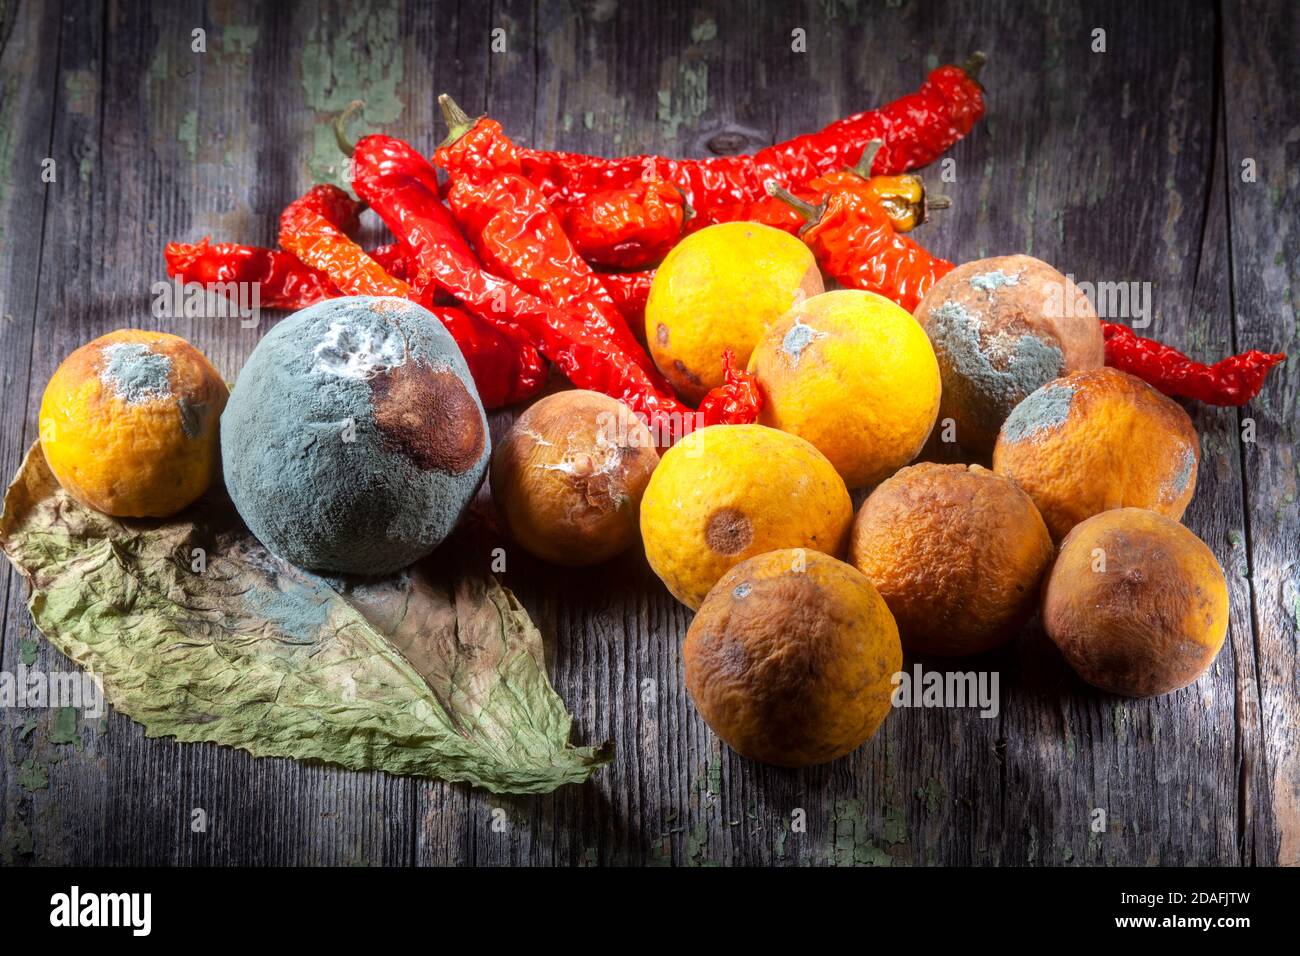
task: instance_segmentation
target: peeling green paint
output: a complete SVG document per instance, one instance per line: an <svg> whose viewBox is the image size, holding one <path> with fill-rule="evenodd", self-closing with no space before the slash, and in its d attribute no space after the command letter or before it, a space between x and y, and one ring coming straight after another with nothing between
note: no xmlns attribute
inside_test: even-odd
<svg viewBox="0 0 1300 956"><path fill-rule="evenodd" d="M19 645L19 653L22 664L29 667L33 665L37 661L38 645L37 641L29 639L20 639L18 643Z"/></svg>
<svg viewBox="0 0 1300 956"><path fill-rule="evenodd" d="M33 717L28 717L17 733L17 741L21 743L27 740L34 732L37 726L37 720Z"/></svg>
<svg viewBox="0 0 1300 956"><path fill-rule="evenodd" d="M259 27L255 25L232 25L223 26L219 40L220 44L219 51L230 56L247 56L255 52L259 39Z"/></svg>
<svg viewBox="0 0 1300 956"><path fill-rule="evenodd" d="M83 116L90 116L94 114L97 96L98 85L94 74L84 69L66 71L64 78L64 85L68 111Z"/></svg>
<svg viewBox="0 0 1300 956"><path fill-rule="evenodd" d="M76 710L72 707L66 706L57 709L54 714L50 743L56 745L75 744L79 750L84 746L78 729Z"/></svg>
<svg viewBox="0 0 1300 956"><path fill-rule="evenodd" d="M922 802L928 814L935 814L940 808L944 793L944 787L935 778L927 778L924 784L916 790L916 796Z"/></svg>
<svg viewBox="0 0 1300 956"><path fill-rule="evenodd" d="M891 806L886 808L882 834L885 841L894 845L906 843L907 837L907 829L905 813L900 807Z"/></svg>
<svg viewBox="0 0 1300 956"><path fill-rule="evenodd" d="M0 860L7 865L14 865L20 856L29 856L33 853L34 847L32 836L27 824L21 819L15 819L12 827L7 828L0 842Z"/></svg>
<svg viewBox="0 0 1300 956"><path fill-rule="evenodd" d="M665 836L650 844L647 865L654 867L662 867L671 866L672 862L669 837Z"/></svg>
<svg viewBox="0 0 1300 956"><path fill-rule="evenodd" d="M892 866L894 861L887 852L872 840L866 806L860 799L835 800L832 807L831 840L827 855L831 864L837 866ZM890 822L887 811L885 828L887 836L896 832Z"/></svg>
<svg viewBox="0 0 1300 956"><path fill-rule="evenodd" d="M307 105L317 114L322 123L314 132L307 166L316 182L331 182L346 188L349 184L342 178L346 165L328 123L354 100L365 101L364 119L369 123L392 124L400 118L405 107L397 91L404 77L404 51L396 7L359 2L348 6L340 24L323 23L312 26L302 50L300 61L301 80Z"/></svg>
<svg viewBox="0 0 1300 956"><path fill-rule="evenodd" d="M189 110L184 115L178 128L177 139L185 148L190 161L194 161L197 155L198 137L198 122L196 110Z"/></svg>
<svg viewBox="0 0 1300 956"><path fill-rule="evenodd" d="M658 90L658 104L657 117L662 127L664 136L669 139L676 139L682 125L692 126L708 111L708 64L704 62L682 64L678 71L676 96L670 87Z"/></svg>
<svg viewBox="0 0 1300 956"><path fill-rule="evenodd" d="M33 791L47 789L49 784L48 775L44 768L38 765L33 757L28 757L20 766L17 781L22 788L28 791Z"/></svg>
<svg viewBox="0 0 1300 956"><path fill-rule="evenodd" d="M718 33L718 29L716 21L711 18L701 21L692 27L690 35L692 42L697 44L711 41L717 37Z"/></svg>

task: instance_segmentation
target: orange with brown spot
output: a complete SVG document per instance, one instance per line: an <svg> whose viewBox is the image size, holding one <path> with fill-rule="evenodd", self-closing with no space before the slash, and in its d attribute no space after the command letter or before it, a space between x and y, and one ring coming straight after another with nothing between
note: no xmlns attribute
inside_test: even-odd
<svg viewBox="0 0 1300 956"><path fill-rule="evenodd" d="M892 678L903 666L897 627L887 606L869 580L847 564L815 551L788 549L756 555L728 571L711 590L688 630L683 650L687 688L698 710L715 733L746 758L780 766L799 767L828 762L853 751L874 734L891 710Z"/></svg>
<svg viewBox="0 0 1300 956"><path fill-rule="evenodd" d="M1177 521L1148 510L1126 508L1107 511L1081 522L1066 536L1042 594L1043 627L1081 679L1110 693L1141 697L1163 695L1191 684L1207 670L1224 643L1228 626L1229 602L1224 572L1208 546Z"/></svg>
<svg viewBox="0 0 1300 956"><path fill-rule="evenodd" d="M852 503L843 481L825 456L803 438L760 425L719 425L695 431L665 453L648 486L641 506L640 525L649 564L676 598L695 609L718 579L731 567L754 555L781 548L800 547L835 555L842 555L852 517Z"/></svg>

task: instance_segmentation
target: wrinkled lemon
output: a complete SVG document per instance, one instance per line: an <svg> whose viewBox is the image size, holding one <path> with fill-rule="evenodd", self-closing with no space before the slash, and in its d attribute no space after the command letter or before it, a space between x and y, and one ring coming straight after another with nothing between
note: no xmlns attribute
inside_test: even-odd
<svg viewBox="0 0 1300 956"><path fill-rule="evenodd" d="M658 368L682 397L694 405L711 389L724 383L723 351L733 350L737 366L743 368L766 326L798 302L823 290L822 279L811 251L798 238L769 226L751 222L732 222L712 225L683 239L664 260L655 274L645 311L647 343Z"/></svg>
<svg viewBox="0 0 1300 956"><path fill-rule="evenodd" d="M806 438L829 459L851 489L876 484L912 460L923 446L935 422L940 402L940 372L926 333L905 310L884 297L866 291L842 290L819 294L799 304L769 326L750 357L749 370L757 375L765 398L759 422Z"/></svg>
<svg viewBox="0 0 1300 956"><path fill-rule="evenodd" d="M782 548L805 548L834 555L843 553L852 517L852 504L844 483L828 460L810 444L797 436L756 425L716 425L691 433L665 454L645 490L640 515L641 532L649 564L675 597L691 608L698 608L709 590L728 569L754 555Z"/></svg>

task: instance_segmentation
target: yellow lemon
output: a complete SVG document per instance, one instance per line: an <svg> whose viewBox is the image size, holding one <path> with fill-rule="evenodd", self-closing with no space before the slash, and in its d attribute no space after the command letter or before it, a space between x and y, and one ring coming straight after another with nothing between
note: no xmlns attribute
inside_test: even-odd
<svg viewBox="0 0 1300 956"><path fill-rule="evenodd" d="M201 495L209 485L219 462L218 423L228 397L227 387L209 361L183 338L165 333L126 329L112 332L76 349L57 369L44 390L40 413L40 443L49 466L62 487L77 501L112 515L127 517L164 517L176 513Z"/></svg>
<svg viewBox="0 0 1300 956"><path fill-rule="evenodd" d="M711 389L724 383L722 351L732 348L738 367L743 367L766 326L798 302L823 290L822 280L812 253L800 239L778 229L752 222L732 222L712 225L683 239L662 262L654 278L645 310L647 342L655 363L682 397L695 404Z"/></svg>
<svg viewBox="0 0 1300 956"><path fill-rule="evenodd" d="M910 314L884 297L866 291L846 290L823 293L803 301L770 325L750 356L749 367L761 384L765 400L759 422L804 437L828 458L851 489L876 484L912 460L923 446L935 422L940 402L940 371L926 333Z"/></svg>
<svg viewBox="0 0 1300 956"><path fill-rule="evenodd" d="M717 425L693 432L669 450L653 473L642 500L640 523L647 558L653 570L680 601L695 610L724 572L753 555L784 548L803 548L836 556L843 552L852 518L852 504L843 480L822 454L801 438L760 425Z"/></svg>

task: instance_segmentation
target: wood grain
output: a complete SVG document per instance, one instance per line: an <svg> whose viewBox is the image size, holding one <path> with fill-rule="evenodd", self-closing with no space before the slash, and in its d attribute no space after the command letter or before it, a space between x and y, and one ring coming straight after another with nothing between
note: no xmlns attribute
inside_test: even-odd
<svg viewBox="0 0 1300 956"><path fill-rule="evenodd" d="M385 129L429 151L444 135L435 96L448 91L470 112L489 111L522 143L594 152L705 155L757 148L914 89L929 68L985 49L989 118L927 180L954 203L917 237L953 260L1025 250L1084 280L1150 282L1155 312L1148 333L1206 359L1251 347L1294 351L1299 116L1288 86L1300 67L1300 15L1293 5L1192 4L1174 18L1155 5L985 2L795 3L417 2L8 3L0 8L0 369L0 466L10 475L36 432L41 386L63 356L87 339L124 325L169 329L190 339L232 380L265 328L242 329L228 320L171 318L150 311L165 241L202 237L270 243L280 209L314 180L343 172L327 125L354 96L367 101L356 131ZM1300 863L1300 754L1296 750L1297 480L1294 364L1288 362L1257 401L1241 411L1190 407L1204 446L1197 496L1186 518L1229 571L1230 640L1208 675L1188 689L1154 701L1125 701L1091 692L1073 677L1034 623L1008 649L962 666L999 674L1002 711L992 720L959 710L900 710L869 745L830 766L793 773L749 764L719 744L685 698L679 649L690 614L667 595L638 554L580 573L549 568L511 548L506 576L544 633L553 683L574 714L577 740L614 740L615 761L586 785L535 798L504 798L449 785L259 759L218 747L149 740L123 716L78 721L79 744L55 744L52 713L4 710L0 751L0 847L7 862L215 864L1241 864ZM13 573L0 582L6 600L0 662L11 672L35 645L39 667L69 667L34 631ZM39 161L55 158L58 181L40 183ZM1258 181L1241 181L1242 159L1256 160ZM1095 29L1105 30L1106 52L1091 50ZM195 809L207 813L206 832L192 830Z"/></svg>

